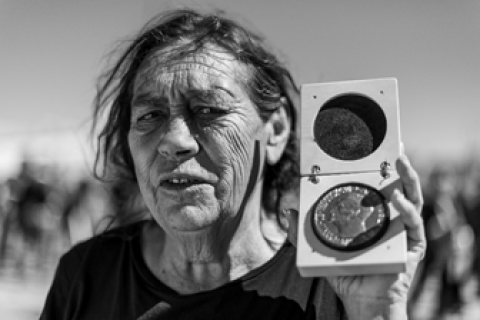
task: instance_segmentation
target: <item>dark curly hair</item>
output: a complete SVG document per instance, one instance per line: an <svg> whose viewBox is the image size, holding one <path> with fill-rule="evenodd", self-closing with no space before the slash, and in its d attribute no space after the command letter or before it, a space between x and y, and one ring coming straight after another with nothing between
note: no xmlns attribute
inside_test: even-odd
<svg viewBox="0 0 480 320"><path fill-rule="evenodd" d="M280 213L283 197L297 188L299 174L297 144L297 111L295 106L298 101L299 91L289 71L267 47L264 40L260 35L248 30L232 20L225 17L223 12L203 14L189 9L178 9L163 13L150 21L133 41L128 42L126 48L117 48L114 53L122 52L106 72L101 75L97 84L97 93L94 103L94 115L92 132L99 132L94 169L94 176L102 181L106 181L112 178L126 182L136 183L133 161L131 156L127 138L130 127L130 105L132 98L132 86L135 76L143 62L150 54L162 48L174 49L176 57L193 53L209 45L213 45L226 51L249 69L251 75L246 85L249 96L256 105L261 116L265 120L280 105L284 106L291 121L291 134L284 153L278 163L273 166L266 165L264 179L263 204L267 211Z"/></svg>

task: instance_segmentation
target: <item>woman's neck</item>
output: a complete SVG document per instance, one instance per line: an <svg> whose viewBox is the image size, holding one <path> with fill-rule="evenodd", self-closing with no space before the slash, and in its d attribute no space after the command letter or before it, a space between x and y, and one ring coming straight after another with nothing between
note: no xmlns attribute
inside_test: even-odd
<svg viewBox="0 0 480 320"><path fill-rule="evenodd" d="M262 265L272 258L279 248L271 245L265 237L258 213L256 219L243 219L243 223L237 228L231 239L222 239L218 234L211 232L195 233L174 237L168 236L154 221L145 228L143 240L143 254L147 264L152 271L160 280L173 289L182 294L189 294L213 289L233 280L241 277L250 271Z"/></svg>

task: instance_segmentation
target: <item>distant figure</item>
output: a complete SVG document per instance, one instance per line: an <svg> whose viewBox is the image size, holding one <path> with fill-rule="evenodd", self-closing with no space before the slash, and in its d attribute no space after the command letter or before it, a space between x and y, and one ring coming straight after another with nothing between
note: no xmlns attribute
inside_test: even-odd
<svg viewBox="0 0 480 320"><path fill-rule="evenodd" d="M422 214L424 219L427 241L427 248L425 257L417 275L417 283L411 294L411 303L417 303L427 280L432 277L438 279L438 299L436 303L435 319L450 313L459 313L465 302L462 296L462 289L465 283L467 271L462 264L466 262L459 259L465 256L464 252L459 252L458 243L459 237L468 236L469 229L457 200L456 178L452 172L452 168L439 166L432 170L427 185L429 190L425 192L425 201Z"/></svg>
<svg viewBox="0 0 480 320"><path fill-rule="evenodd" d="M0 207L0 224L1 228L0 237L0 267L3 267L6 261L7 255L7 251L9 246L8 242L11 231L12 226L16 215L12 210L12 179L9 178L1 184L0 195L1 200Z"/></svg>
<svg viewBox="0 0 480 320"><path fill-rule="evenodd" d="M472 253L473 257L471 275L471 280L476 281L478 285L477 286L476 295L480 297L480 217L480 159L473 158L466 162L462 169L463 170L462 175L460 180L461 182L459 196L459 203L464 213L465 219L472 230L474 239L474 249Z"/></svg>
<svg viewBox="0 0 480 320"><path fill-rule="evenodd" d="M48 200L50 190L49 186L38 179L38 168L32 163L26 160L20 165L22 166L18 175L10 180L11 194L11 205L6 222L7 226L4 230L4 239L2 241L2 258L5 260L9 258L14 260L16 267L19 272L23 272L27 260L33 258L39 261L42 259L44 231L44 227L49 222L50 210ZM8 247L13 247L12 256L6 257L6 252Z"/></svg>
<svg viewBox="0 0 480 320"><path fill-rule="evenodd" d="M78 214L78 210L82 208L87 200L92 188L91 183L88 179L82 179L77 182L73 190L65 193L64 195L64 199L61 211L60 228L63 239L67 241L67 247L69 247L73 244L71 232L70 227L70 221L75 214Z"/></svg>

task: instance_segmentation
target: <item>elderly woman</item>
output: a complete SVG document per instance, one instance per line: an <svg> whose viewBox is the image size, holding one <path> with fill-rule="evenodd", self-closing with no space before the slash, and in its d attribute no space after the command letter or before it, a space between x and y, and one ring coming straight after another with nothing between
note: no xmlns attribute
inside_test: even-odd
<svg viewBox="0 0 480 320"><path fill-rule="evenodd" d="M303 319L405 319L407 294L413 274L424 250L422 222L419 213L422 201L418 178L406 159L399 158L397 167L405 187L405 194L395 193L391 199L402 215L410 238L408 267L406 274L328 278L301 278L295 264L296 211L282 209L289 205L295 209L294 196L298 187L298 167L295 102L298 98L298 90L290 74L267 49L262 39L234 22L218 15L205 15L189 10L178 10L161 15L151 22L128 47L101 80L96 102L96 120L106 111L109 115L100 135L97 160L103 178L114 177L137 183L152 218L106 232L76 246L61 258L41 319Z"/></svg>

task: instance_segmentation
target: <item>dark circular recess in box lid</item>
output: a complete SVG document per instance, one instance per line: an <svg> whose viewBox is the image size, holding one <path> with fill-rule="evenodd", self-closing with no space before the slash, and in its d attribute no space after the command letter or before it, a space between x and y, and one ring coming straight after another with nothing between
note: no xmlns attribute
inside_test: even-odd
<svg viewBox="0 0 480 320"><path fill-rule="evenodd" d="M387 120L381 107L373 100L365 96L358 94L344 94L331 99L322 106L315 119L313 129L314 137L317 144L325 153L334 158L340 160L358 160L366 157L374 152L381 144L385 138L387 127Z"/></svg>

